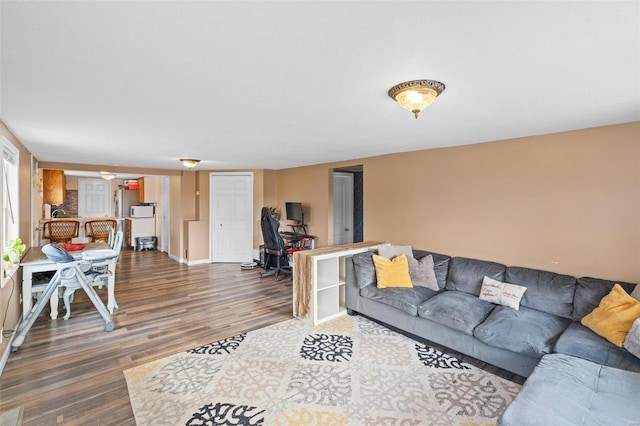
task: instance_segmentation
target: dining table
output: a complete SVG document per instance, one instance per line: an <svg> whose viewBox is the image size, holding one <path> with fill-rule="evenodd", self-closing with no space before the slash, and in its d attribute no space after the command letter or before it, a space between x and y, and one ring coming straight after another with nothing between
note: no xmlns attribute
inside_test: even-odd
<svg viewBox="0 0 640 426"><path fill-rule="evenodd" d="M32 308L33 304L32 298L34 294L43 292L50 281L34 280L34 274L41 272L55 272L58 268L58 264L48 258L42 251L42 246L30 247L20 261L20 265L23 271L22 284L23 318L26 318ZM108 296L107 307L111 315L117 306L115 299L115 272L117 257L92 266L106 266L108 271L107 276L107 288ZM76 260L81 260L84 253L90 250L102 250L111 248L105 241L99 241L86 244L81 250L68 251ZM57 319L58 313L59 297L50 297L51 314L50 315L52 319Z"/></svg>

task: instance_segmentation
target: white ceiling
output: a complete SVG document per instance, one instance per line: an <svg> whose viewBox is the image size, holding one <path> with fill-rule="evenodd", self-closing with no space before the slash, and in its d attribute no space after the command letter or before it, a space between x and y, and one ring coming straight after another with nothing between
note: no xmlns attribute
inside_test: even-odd
<svg viewBox="0 0 640 426"><path fill-rule="evenodd" d="M373 2L353 1L205 1L51 2L1 1L1 63L0 118L41 161L179 169L181 156L202 159L199 169L263 168L276 169L398 152L474 143L640 120L640 2L588 1L584 2L520 1ZM387 96L388 88L403 81L423 78L444 81L447 90L416 120Z"/></svg>

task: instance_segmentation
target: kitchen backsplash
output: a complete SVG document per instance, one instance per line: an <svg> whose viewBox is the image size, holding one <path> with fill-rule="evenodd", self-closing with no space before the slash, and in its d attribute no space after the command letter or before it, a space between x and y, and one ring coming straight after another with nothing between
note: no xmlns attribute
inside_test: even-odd
<svg viewBox="0 0 640 426"><path fill-rule="evenodd" d="M54 207L55 208L63 210L66 214L66 216L73 217L78 217L78 190L71 190L67 189L65 192L65 203L58 206Z"/></svg>

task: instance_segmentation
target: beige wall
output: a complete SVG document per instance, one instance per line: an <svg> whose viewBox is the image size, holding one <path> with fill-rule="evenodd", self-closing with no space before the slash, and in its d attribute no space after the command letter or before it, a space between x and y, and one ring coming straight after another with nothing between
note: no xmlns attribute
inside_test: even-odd
<svg viewBox="0 0 640 426"><path fill-rule="evenodd" d="M275 205L283 214L285 201L302 201L310 233L317 236L317 246L331 245L332 197L331 172L336 168L362 164L364 169L364 235L366 240L383 240L459 256L467 256L571 274L639 282L640 276L640 122L458 147L428 150L282 170L251 170L254 174L254 247L262 243L259 221L261 207ZM170 176L171 210L169 253L183 260L186 244L197 247L198 256L208 256L209 171L154 171ZM10 284L0 290L0 316L9 305L6 327L14 327L20 312L16 291L9 302ZM0 120L0 132L20 148L21 182L30 183L30 154ZM30 191L22 189L20 197L22 239L28 243L30 226ZM40 163L40 167L92 170L101 170L100 166ZM184 221L198 221L198 241L188 234ZM150 169L138 172L154 174Z"/></svg>
<svg viewBox="0 0 640 426"><path fill-rule="evenodd" d="M583 276L590 276L640 282L640 122L626 124L464 146L395 154L350 161L277 171L277 197L280 208L287 201L301 201L311 213L307 216L311 233L318 236L318 246L331 244L331 169L361 163L364 168L364 240L382 240L459 256L465 256Z"/></svg>
<svg viewBox="0 0 640 426"><path fill-rule="evenodd" d="M31 215L31 154L11 132L0 119L0 134L4 136L15 146L19 149L19 166L20 182L19 215L20 237L27 246L30 247ZM6 318L4 324L5 329L15 329L21 314L21 306L19 302L21 291L21 270L18 270L12 280L8 281L4 287L0 289L0 318ZM6 351L9 339L3 338L0 344L0 356ZM0 209L0 215L4 214Z"/></svg>
<svg viewBox="0 0 640 426"><path fill-rule="evenodd" d="M209 259L209 239L210 193L209 182L211 173L217 172L224 173L251 172L253 176L253 247L257 249L262 243L262 232L260 228L260 211L263 206L275 205L275 171L271 170L203 170L196 172L197 179L190 183L186 183L187 187L192 184L199 194L196 199L197 205L197 215L192 219L179 219L183 220L196 220L204 222L198 226L198 235L186 234L188 228L184 228L185 233L183 237L189 239L191 247L197 247L197 257L189 256L189 260ZM171 240L176 238L173 233L174 213L178 217L184 216L184 206L171 203L171 225L172 229ZM181 203L189 203L188 199L183 199ZM175 189L172 187L170 192L174 193ZM183 182L183 192L186 186Z"/></svg>

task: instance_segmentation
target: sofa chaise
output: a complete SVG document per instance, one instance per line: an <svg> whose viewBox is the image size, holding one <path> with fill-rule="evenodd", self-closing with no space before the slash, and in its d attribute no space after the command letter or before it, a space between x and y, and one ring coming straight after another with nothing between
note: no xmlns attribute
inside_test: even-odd
<svg viewBox="0 0 640 426"><path fill-rule="evenodd" d="M529 377L535 369L541 371L535 375L544 378L557 362L574 366L566 372L570 376L584 367L585 375L600 372L613 380L628 374L632 377L626 381L636 382L640 376L640 359L595 333L581 323L582 318L592 312L617 283L629 294L637 284L586 277L579 278L552 272L463 257L455 257L422 250L412 250L409 254L418 260L431 255L437 286L433 289L420 286L379 288L376 282L376 273L373 257L377 252L359 253L347 261L345 274L346 284L346 305L349 315L361 314L410 334L427 340L525 377ZM504 283L511 283L526 287L517 309L489 302L479 297L485 277ZM587 395L597 395L602 383L591 383L592 387L585 385L582 391ZM525 383L522 393L538 392L539 385L528 386L529 381L538 382L540 378L533 378ZM511 419L519 417L517 405L512 410L506 409ZM637 392L637 387L626 389L622 383L620 393ZM637 414L640 421L640 408L634 405L632 413ZM518 424L505 419L503 425ZM543 406L547 401L537 401ZM579 422L566 424L589 424Z"/></svg>

